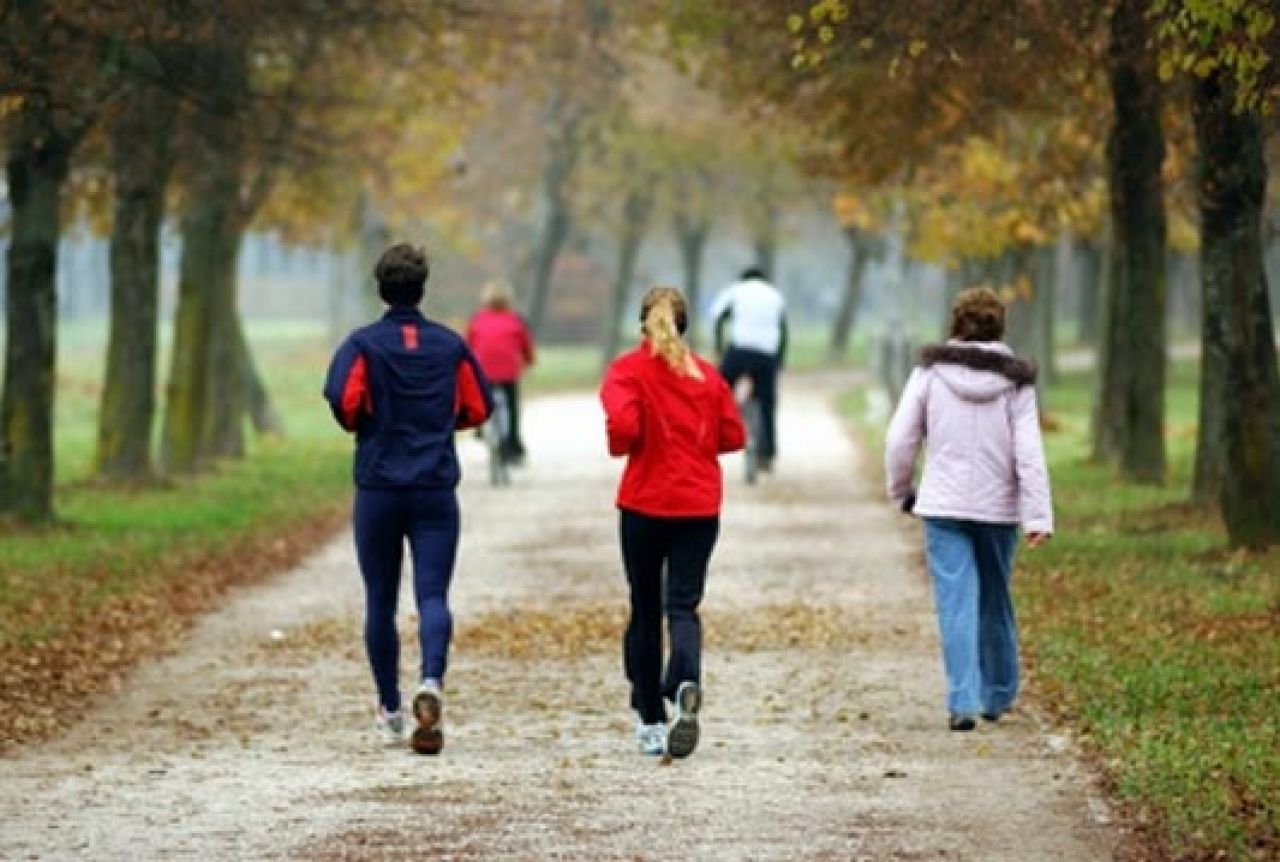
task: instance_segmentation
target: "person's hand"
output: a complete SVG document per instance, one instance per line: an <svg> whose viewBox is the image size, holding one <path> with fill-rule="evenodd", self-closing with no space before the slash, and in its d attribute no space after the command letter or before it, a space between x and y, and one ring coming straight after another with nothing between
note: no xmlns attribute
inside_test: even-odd
<svg viewBox="0 0 1280 862"><path fill-rule="evenodd" d="M1043 532L1030 532L1026 534L1026 543L1029 548L1036 548L1042 546L1051 538L1052 534Z"/></svg>

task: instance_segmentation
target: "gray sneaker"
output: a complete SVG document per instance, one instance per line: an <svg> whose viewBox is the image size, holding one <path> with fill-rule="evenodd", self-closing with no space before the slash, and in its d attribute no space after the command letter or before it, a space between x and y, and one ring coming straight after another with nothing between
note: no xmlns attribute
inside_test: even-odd
<svg viewBox="0 0 1280 862"><path fill-rule="evenodd" d="M674 758L683 758L688 756L695 750L699 737L699 728L697 716L701 705L701 693L698 684L691 681L681 682L677 689L674 700L674 719L667 735L667 752Z"/></svg>
<svg viewBox="0 0 1280 862"><path fill-rule="evenodd" d="M398 747L403 745L405 741L405 716L402 710L394 712L388 712L379 704L376 712L373 730L375 736L380 744L387 747Z"/></svg>
<svg viewBox="0 0 1280 862"><path fill-rule="evenodd" d="M664 723L648 724L638 723L636 729L636 737L640 753L647 756L661 756L666 753L667 729Z"/></svg>

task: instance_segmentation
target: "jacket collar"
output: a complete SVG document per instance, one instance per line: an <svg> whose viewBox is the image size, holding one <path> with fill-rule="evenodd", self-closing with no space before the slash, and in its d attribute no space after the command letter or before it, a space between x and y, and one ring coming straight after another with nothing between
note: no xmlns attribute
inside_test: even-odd
<svg viewBox="0 0 1280 862"><path fill-rule="evenodd" d="M998 342L985 343L951 341L945 344L924 346L920 352L920 364L927 368L937 364L953 364L980 371L987 371L999 374L1018 386L1035 383L1039 371L1034 360L1024 360L1014 356L1005 344Z"/></svg>
<svg viewBox="0 0 1280 862"><path fill-rule="evenodd" d="M383 320L391 320L404 322L413 321L420 321L425 319L418 307L414 306L398 305L393 305L388 307L387 311L383 314Z"/></svg>

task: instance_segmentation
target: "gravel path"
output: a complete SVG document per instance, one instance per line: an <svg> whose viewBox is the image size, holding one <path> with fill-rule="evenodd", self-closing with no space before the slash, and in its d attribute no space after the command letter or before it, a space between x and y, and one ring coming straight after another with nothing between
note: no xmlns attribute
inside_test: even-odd
<svg viewBox="0 0 1280 862"><path fill-rule="evenodd" d="M820 389L795 386L785 393L778 472L753 489L741 485L737 458L725 459L729 491L707 599L703 743L691 759L667 764L636 754L618 650L626 596L617 553L612 497L619 465L602 456L603 434L594 398L569 395L537 401L527 411L532 462L507 490L486 487L478 442L461 440L469 473L463 485L464 538L453 594L457 628L446 706L446 750L438 759L376 748L367 732L372 696L359 638L360 596L349 535L341 535L301 567L261 587L234 594L221 611L201 620L181 652L144 668L60 739L7 756L0 791L0 859L798 859L1097 860L1114 858L1122 839L1068 740L1049 734L1028 710L970 734L946 733L936 637L915 529L885 506ZM405 624L406 688L418 656Z"/></svg>

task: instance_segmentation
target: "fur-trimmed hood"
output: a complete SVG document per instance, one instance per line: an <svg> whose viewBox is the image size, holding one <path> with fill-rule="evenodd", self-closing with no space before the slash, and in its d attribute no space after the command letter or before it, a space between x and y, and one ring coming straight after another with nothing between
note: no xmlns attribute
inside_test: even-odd
<svg viewBox="0 0 1280 862"><path fill-rule="evenodd" d="M1003 342L964 342L952 340L945 344L924 346L920 353L920 365L925 368L931 368L943 382L959 396L972 401L989 401L1012 389L1034 383L1038 374L1035 362L1017 358Z"/></svg>

